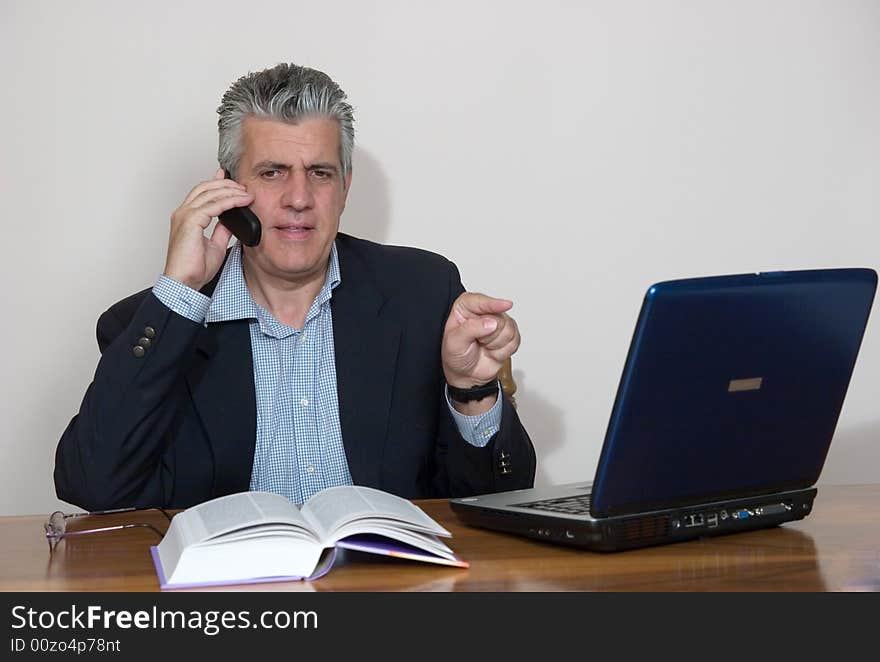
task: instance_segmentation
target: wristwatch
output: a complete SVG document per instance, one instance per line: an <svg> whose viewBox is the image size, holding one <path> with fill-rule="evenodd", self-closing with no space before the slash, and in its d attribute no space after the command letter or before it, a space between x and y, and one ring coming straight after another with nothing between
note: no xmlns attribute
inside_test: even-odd
<svg viewBox="0 0 880 662"><path fill-rule="evenodd" d="M497 393L499 386L499 381L496 377L488 383L465 389L454 387L448 384L447 385L449 395L452 400L461 403L476 401Z"/></svg>

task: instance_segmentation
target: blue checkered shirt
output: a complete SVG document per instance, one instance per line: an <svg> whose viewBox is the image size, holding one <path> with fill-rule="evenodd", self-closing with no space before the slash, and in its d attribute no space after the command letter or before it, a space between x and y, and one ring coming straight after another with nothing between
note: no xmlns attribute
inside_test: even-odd
<svg viewBox="0 0 880 662"><path fill-rule="evenodd" d="M256 443L250 489L280 493L299 505L326 487L353 484L344 450L340 425L330 300L341 279L336 245L332 246L326 279L308 312L302 329L295 329L279 322L250 296L243 276L240 244L234 244L211 298L166 276L160 276L152 291L158 299L173 311L193 321L208 324L244 319L250 320L257 414ZM498 401L490 411L478 416L465 416L455 411L447 397L448 406L464 439L474 446L483 447L501 426L501 392Z"/></svg>

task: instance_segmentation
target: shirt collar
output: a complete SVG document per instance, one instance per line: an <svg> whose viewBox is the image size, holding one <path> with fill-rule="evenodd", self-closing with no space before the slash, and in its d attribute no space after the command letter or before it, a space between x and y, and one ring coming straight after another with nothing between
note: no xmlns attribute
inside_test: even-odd
<svg viewBox="0 0 880 662"><path fill-rule="evenodd" d="M260 319L266 315L272 316L256 303L249 292L243 275L242 264L241 245L236 242L231 249L216 287L206 317L206 323L220 322L247 319ZM341 274L335 241L331 247L328 269L324 284L315 299L307 315L307 321L319 311L322 305L331 299L333 289L341 283Z"/></svg>

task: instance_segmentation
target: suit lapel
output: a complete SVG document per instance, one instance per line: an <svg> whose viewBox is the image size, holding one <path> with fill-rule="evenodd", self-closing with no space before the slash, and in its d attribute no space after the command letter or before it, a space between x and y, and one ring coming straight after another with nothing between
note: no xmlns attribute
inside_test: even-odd
<svg viewBox="0 0 880 662"><path fill-rule="evenodd" d="M386 437L400 336L400 324L382 313L385 300L360 256L347 249L343 240L336 244L340 261L341 283L334 291L331 301L340 423L344 446L351 476L356 485L380 486L381 463Z"/></svg>
<svg viewBox="0 0 880 662"><path fill-rule="evenodd" d="M198 338L193 364L187 375L188 387L212 448L214 463L214 478L213 495L219 495L249 489L255 445L256 429L256 406L250 333L248 320L209 325Z"/></svg>

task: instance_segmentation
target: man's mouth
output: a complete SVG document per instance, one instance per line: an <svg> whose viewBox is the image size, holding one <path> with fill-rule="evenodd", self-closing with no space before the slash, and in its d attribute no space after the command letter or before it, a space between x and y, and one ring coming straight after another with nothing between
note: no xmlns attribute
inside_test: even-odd
<svg viewBox="0 0 880 662"><path fill-rule="evenodd" d="M304 239L308 237L314 229L313 225L305 223L290 223L276 226L274 229L278 231L282 237L289 239L298 240Z"/></svg>

